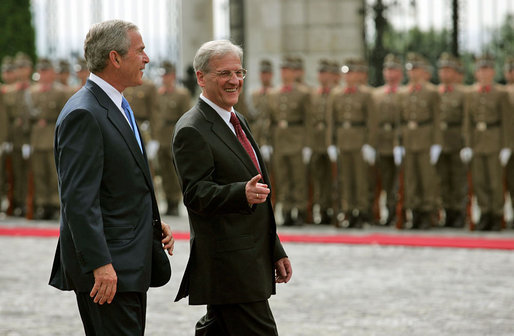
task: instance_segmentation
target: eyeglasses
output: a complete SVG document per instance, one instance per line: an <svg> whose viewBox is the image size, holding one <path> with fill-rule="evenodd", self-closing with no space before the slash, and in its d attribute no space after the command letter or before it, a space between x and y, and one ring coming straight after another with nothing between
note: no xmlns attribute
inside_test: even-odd
<svg viewBox="0 0 514 336"><path fill-rule="evenodd" d="M219 71L215 72L216 75L224 80L230 80L232 77L234 72L236 76L236 77L241 80L245 78L247 73L247 70L245 69L240 69L235 71L227 70Z"/></svg>

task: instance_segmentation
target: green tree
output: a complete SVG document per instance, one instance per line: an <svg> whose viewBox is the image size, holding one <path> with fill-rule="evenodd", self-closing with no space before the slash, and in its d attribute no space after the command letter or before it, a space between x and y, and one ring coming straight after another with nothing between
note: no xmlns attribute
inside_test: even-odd
<svg viewBox="0 0 514 336"><path fill-rule="evenodd" d="M35 33L32 21L32 15L30 9L30 0L0 0L0 59L7 55L15 55L16 52L21 51L27 54L35 61L36 57L35 38Z"/></svg>

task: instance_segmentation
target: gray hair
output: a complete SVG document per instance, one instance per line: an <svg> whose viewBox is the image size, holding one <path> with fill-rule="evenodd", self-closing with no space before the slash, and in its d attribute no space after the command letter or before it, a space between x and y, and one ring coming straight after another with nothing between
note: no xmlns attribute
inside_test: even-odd
<svg viewBox="0 0 514 336"><path fill-rule="evenodd" d="M130 40L127 33L132 30L138 31L138 27L132 23L120 20L110 20L94 24L89 31L84 42L84 53L89 71L94 73L103 71L106 66L110 51L116 51L122 56L126 55L130 46Z"/></svg>
<svg viewBox="0 0 514 336"><path fill-rule="evenodd" d="M231 41L225 40L216 40L204 43L198 50L194 58L193 65L195 72L198 71L205 72L205 73L209 72L209 62L211 58L224 56L228 54L234 54L238 56L241 61L243 57L243 51L241 47L232 43Z"/></svg>

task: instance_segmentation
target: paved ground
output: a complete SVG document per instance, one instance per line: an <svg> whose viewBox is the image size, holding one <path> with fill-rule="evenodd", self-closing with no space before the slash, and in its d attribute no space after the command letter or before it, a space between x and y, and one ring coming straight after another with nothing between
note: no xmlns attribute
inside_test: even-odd
<svg viewBox="0 0 514 336"><path fill-rule="evenodd" d="M295 267L293 279L289 284L279 286L278 294L270 300L281 336L370 335L464 335L468 336L499 335L514 335L514 251L447 249L290 243L284 245ZM0 336L37 335L84 335L72 293L59 291L49 287L47 283L57 238L0 237ZM147 335L192 335L195 322L204 313L204 307L191 307L186 302L172 303L187 260L188 248L187 241L179 241L171 261L174 274L171 282L162 288L150 290L147 320ZM342 231L320 226L308 226L280 231L340 234ZM20 220L0 219L0 225L46 225L55 227L57 223L39 223ZM177 219L165 218L175 230L187 231L187 220L182 217ZM429 234L454 235L479 235L463 231L433 231ZM514 237L513 230L486 235ZM404 234L389 228L387 232ZM350 234L362 234L356 231L344 231Z"/></svg>

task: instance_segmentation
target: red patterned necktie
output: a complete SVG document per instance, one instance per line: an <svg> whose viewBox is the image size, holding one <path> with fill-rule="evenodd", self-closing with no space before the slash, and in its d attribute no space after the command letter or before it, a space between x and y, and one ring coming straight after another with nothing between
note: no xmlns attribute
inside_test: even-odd
<svg viewBox="0 0 514 336"><path fill-rule="evenodd" d="M239 120L233 111L231 114L230 121L234 127L237 137L242 146L243 146L248 154L252 160L258 172L261 173L258 162L253 149L248 139L243 131Z"/></svg>

